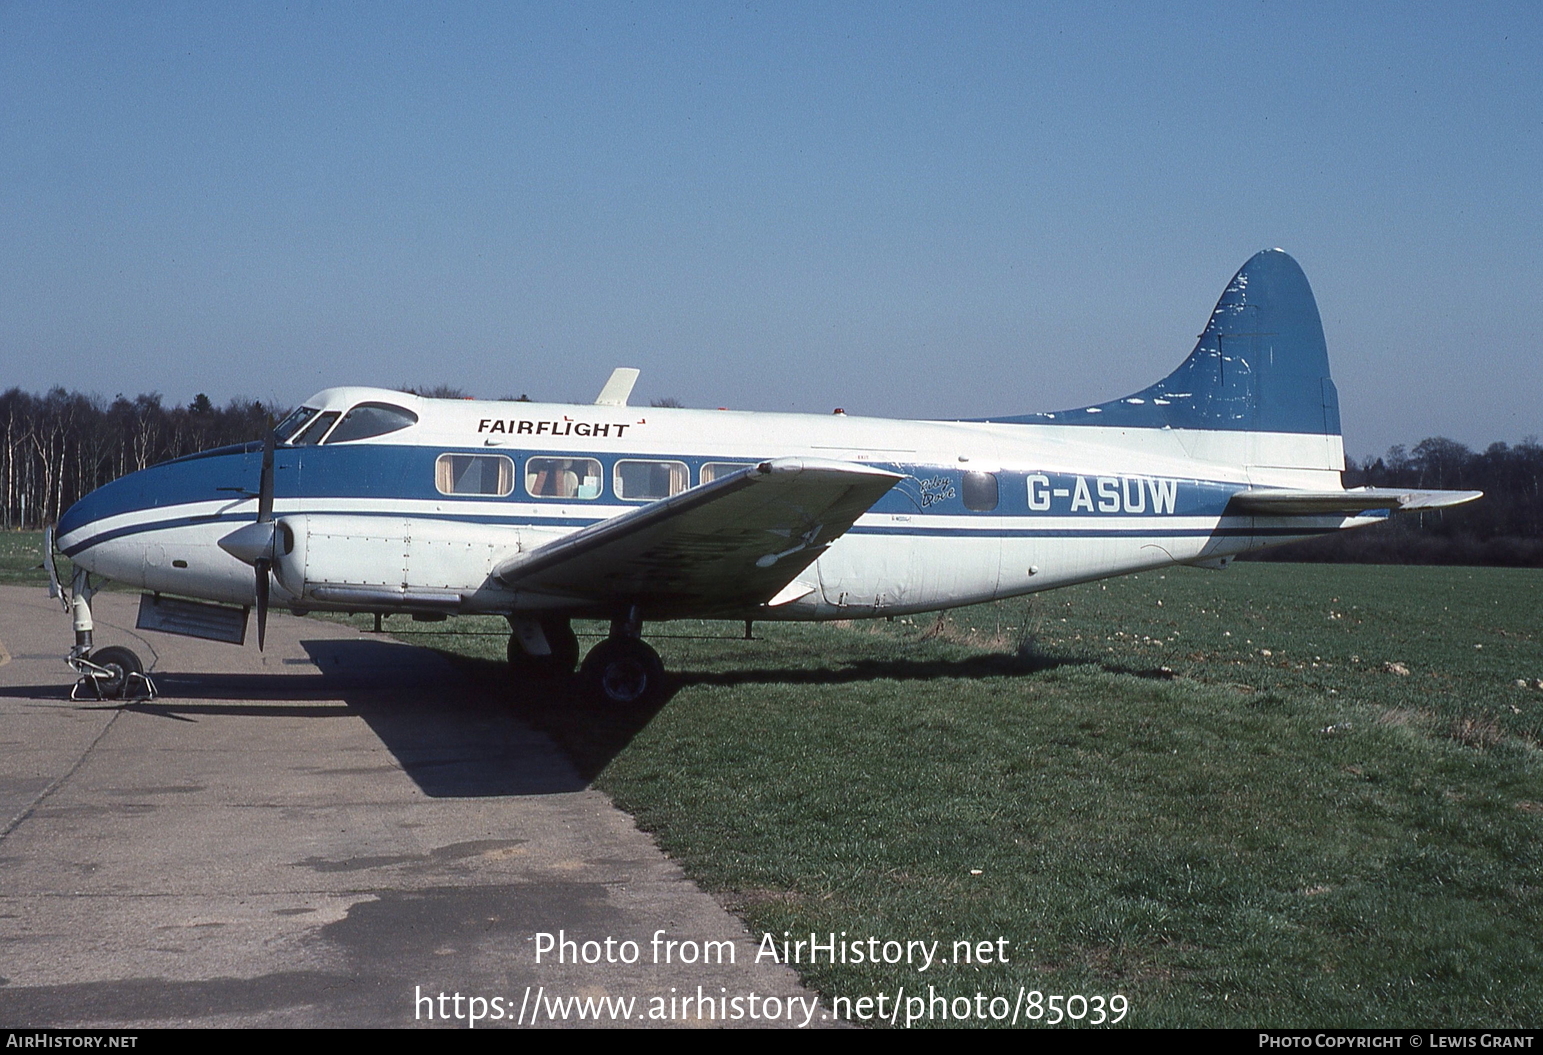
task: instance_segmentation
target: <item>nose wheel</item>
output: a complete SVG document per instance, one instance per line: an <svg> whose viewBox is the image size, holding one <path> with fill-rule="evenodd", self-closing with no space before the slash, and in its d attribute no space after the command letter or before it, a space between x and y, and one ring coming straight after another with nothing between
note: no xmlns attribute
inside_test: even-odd
<svg viewBox="0 0 1543 1055"><path fill-rule="evenodd" d="M156 690L137 655L130 649L119 646L112 646L69 659L70 666L82 675L70 693L72 701L93 698L99 700L119 699L146 700L155 698Z"/></svg>

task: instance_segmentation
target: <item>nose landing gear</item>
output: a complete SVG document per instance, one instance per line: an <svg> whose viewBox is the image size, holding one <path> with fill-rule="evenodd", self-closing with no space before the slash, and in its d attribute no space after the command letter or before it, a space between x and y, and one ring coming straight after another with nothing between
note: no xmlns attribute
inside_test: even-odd
<svg viewBox="0 0 1543 1055"><path fill-rule="evenodd" d="M138 656L130 649L120 646L112 646L98 650L93 650L94 623L89 602L96 591L85 569L76 567L66 608L71 611L75 634L75 643L65 661L80 677L70 691L71 700L96 699L151 700L158 692ZM46 538L46 562L49 566L51 581L56 584L50 533Z"/></svg>
<svg viewBox="0 0 1543 1055"><path fill-rule="evenodd" d="M71 667L83 676L71 690L71 700L86 699L81 690L89 690L97 700L113 699L148 700L156 696L156 687L144 671L142 662L132 650L119 646L112 646L69 660Z"/></svg>

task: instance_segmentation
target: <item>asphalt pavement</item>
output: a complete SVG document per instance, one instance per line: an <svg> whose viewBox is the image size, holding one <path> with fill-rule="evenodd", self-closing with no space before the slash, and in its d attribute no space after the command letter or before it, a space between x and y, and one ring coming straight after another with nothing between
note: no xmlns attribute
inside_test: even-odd
<svg viewBox="0 0 1543 1055"><path fill-rule="evenodd" d="M690 882L603 794L587 787L561 752L433 652L326 622L274 615L264 651L133 630L137 595L105 592L96 596L97 646L128 645L143 658L162 695L151 702L69 701L74 676L62 661L73 639L68 616L38 588L0 587L0 1025L16 1027L297 1026L433 1026L494 1028L528 1024L747 1025L821 1023L821 1012L787 967L755 962L756 944L737 919Z"/></svg>

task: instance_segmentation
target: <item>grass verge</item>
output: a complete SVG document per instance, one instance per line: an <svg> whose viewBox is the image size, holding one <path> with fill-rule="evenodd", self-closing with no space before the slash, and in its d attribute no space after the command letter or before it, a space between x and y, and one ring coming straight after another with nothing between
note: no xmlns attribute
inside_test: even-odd
<svg viewBox="0 0 1543 1055"><path fill-rule="evenodd" d="M500 621L453 623L404 637L448 651L568 750L583 769L700 882L741 914L755 934L940 941L939 956L953 961L954 942L1006 941L1006 962L913 966L804 964L803 978L830 997L922 992L1013 997L1020 986L1047 994L1126 995L1132 1024L1150 1026L1530 1026L1543 1010L1543 906L1538 877L1543 861L1543 689L1536 602L1543 573L1525 570L1249 564L1217 574L1179 568L926 618L819 626L756 624L756 641L741 641L738 625L682 622L655 627L650 638L675 673L672 699L653 715L604 712L568 691L510 685L500 661L506 634Z"/></svg>

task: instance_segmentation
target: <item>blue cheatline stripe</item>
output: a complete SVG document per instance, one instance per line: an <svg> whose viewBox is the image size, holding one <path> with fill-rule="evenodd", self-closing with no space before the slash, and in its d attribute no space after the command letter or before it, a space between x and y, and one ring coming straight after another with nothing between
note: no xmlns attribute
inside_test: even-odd
<svg viewBox="0 0 1543 1055"><path fill-rule="evenodd" d="M392 520L417 519L461 522L506 527L539 527L552 526L580 528L607 518L552 518L532 521L528 519L513 520L483 516L436 513L418 513L308 510L303 513L279 513L276 517L308 515L328 516L373 517ZM255 513L242 516L210 515L185 516L127 526L98 534L61 552L70 557L97 544L151 531L201 524L228 524L232 526L255 522Z"/></svg>
<svg viewBox="0 0 1543 1055"><path fill-rule="evenodd" d="M1221 537L1302 537L1333 533L1340 528L1306 527L1275 527L1269 528L1227 527L1219 526L1212 528L1009 528L995 529L939 527L855 526L845 534L862 535L964 539L969 538L1198 538ZM584 527L608 518L601 517L587 518L563 517L511 519L472 514L378 512L310 510L281 515L372 517L394 520L408 518L507 527ZM253 522L255 515L240 516L212 515L183 516L122 527L94 535L62 551L69 558L95 545L143 533L193 525L218 524L236 525Z"/></svg>
<svg viewBox="0 0 1543 1055"><path fill-rule="evenodd" d="M963 538L1120 538L1240 537L1261 536L1298 536L1332 533L1340 528L1253 528L1219 526L1215 528L1156 529L1032 529L967 530L947 528L917 528L905 529L853 527L846 534L898 535Z"/></svg>

